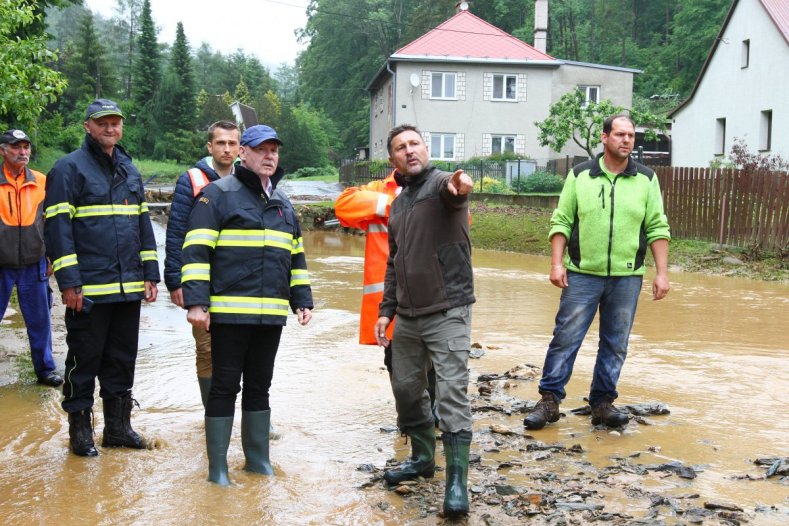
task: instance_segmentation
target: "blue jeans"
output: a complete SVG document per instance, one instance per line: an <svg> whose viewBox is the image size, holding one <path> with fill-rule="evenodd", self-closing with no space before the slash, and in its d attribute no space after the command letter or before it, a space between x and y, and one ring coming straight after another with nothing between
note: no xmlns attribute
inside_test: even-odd
<svg viewBox="0 0 789 526"><path fill-rule="evenodd" d="M541 393L551 392L561 400L566 397L565 386L569 382L577 354L599 307L600 316L599 345L589 397L590 405L595 405L607 399L611 401L617 398L616 386L627 352L628 341L634 318L642 282L642 276L610 277L601 277L572 272L567 272L568 287L562 290L559 309L556 316L554 332L546 356L539 388Z"/></svg>
<svg viewBox="0 0 789 526"><path fill-rule="evenodd" d="M44 377L55 370L55 365L52 354L51 322L50 311L52 304L52 297L46 273L47 267L46 259L42 258L40 262L19 269L11 268L0 268L0 320L2 320L14 286L16 286L19 306L26 325L34 370L38 377Z"/></svg>

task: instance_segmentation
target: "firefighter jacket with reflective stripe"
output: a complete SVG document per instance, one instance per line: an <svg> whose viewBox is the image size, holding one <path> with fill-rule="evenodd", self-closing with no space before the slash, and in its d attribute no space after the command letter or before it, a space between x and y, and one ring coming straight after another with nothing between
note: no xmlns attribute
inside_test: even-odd
<svg viewBox="0 0 789 526"><path fill-rule="evenodd" d="M599 276L620 276L643 275L646 269L644 261L648 245L658 239L670 239L669 227L665 213L658 179L653 170L630 159L624 171L618 174L607 172L600 153L596 158L575 166L567 176L558 205L552 215L549 239L556 234L564 235L568 241L564 264L571 271Z"/></svg>
<svg viewBox="0 0 789 526"><path fill-rule="evenodd" d="M46 177L41 173L25 168L23 173L18 176L10 173L7 166L3 162L0 177L0 267L19 268L40 262L45 253L43 207L45 192Z"/></svg>
<svg viewBox="0 0 789 526"><path fill-rule="evenodd" d="M390 206L400 188L395 179L394 171L383 180L372 181L366 185L346 188L335 201L335 213L342 226L364 230L366 234L364 264L363 291L361 310L359 344L377 345L374 326L378 318L378 306L383 297L384 282L387 260L389 251L387 226ZM387 328L387 337L391 340L394 327L394 322Z"/></svg>
<svg viewBox="0 0 789 526"><path fill-rule="evenodd" d="M447 187L451 174L429 166L416 176L406 176L403 190L390 206L389 239L390 252L387 262L384 297L379 307L379 315L393 319L395 312L400 316L417 317L475 303L469 229L468 195L452 196Z"/></svg>
<svg viewBox="0 0 789 526"><path fill-rule="evenodd" d="M166 236L166 255L164 267L164 279L167 289L171 291L181 288L181 270L182 264L181 253L189 217L197 196L205 185L220 178L210 163L211 156L199 160L194 167L181 175L176 183L167 223Z"/></svg>
<svg viewBox="0 0 789 526"><path fill-rule="evenodd" d="M270 197L264 192L259 176L237 164L235 172L205 187L195 203L188 224L182 254L182 286L185 306L208 305L212 323L268 325L286 325L289 306L293 312L300 308L313 308L313 303L300 225L289 198L275 186L284 173L279 168L271 180L273 189Z"/></svg>
<svg viewBox="0 0 789 526"><path fill-rule="evenodd" d="M47 249L60 290L81 286L83 294L98 303L105 303L141 300L144 296L144 281L159 282L159 273L154 234L145 200L141 175L126 152L119 146L115 146L110 158L90 136L86 136L82 147L58 160L48 175L46 183L45 216L45 237Z"/></svg>

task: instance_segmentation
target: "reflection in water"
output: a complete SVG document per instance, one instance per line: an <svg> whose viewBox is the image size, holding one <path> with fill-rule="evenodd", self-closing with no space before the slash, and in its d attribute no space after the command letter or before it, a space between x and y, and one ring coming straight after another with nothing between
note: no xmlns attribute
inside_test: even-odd
<svg viewBox="0 0 789 526"><path fill-rule="evenodd" d="M370 475L356 469L365 462L381 467L389 457L404 455L407 448L397 435L379 430L393 427L396 418L381 349L356 344L364 238L336 233L307 233L305 243L317 306L311 325L302 328L292 318L283 336L272 386L272 421L281 438L270 445L277 477L267 478L245 473L239 436L233 437L228 458L234 487L224 489L206 482L207 469L199 392L195 379L193 341L183 312L170 304L163 286L158 303L144 307L135 393L143 408L132 415L136 429L157 441L152 451L102 449L95 460L69 455L67 425L58 392L28 384L0 387L3 424L0 428L0 523L171 524L400 524L413 520L431 525L441 521L434 516L419 520L398 496L376 485L362 490ZM620 386L622 403L659 401L669 404L672 415L650 418L651 426L630 425L623 435L591 429L587 418L572 415L568 410L583 405L594 359L595 339L590 337L581 350L563 409L567 417L533 435L545 443L581 444L585 459L600 467L611 464L610 457L642 453L633 463L657 463L675 460L705 468L696 480L649 478L643 482L650 489L700 494L704 500L725 500L752 507L759 504L787 505L787 489L777 481L731 480L732 475L763 473L748 462L758 456L787 455L789 383L785 329L789 320L789 286L734 279L674 273L672 291L666 301L650 302L646 281ZM542 364L560 294L547 280L548 258L477 250L474 255L477 302L474 308L473 340L485 347L486 355L471 362L473 380L482 372L502 372L520 363ZM539 485L529 475L536 470L573 469L565 464L535 463L528 452L478 452L485 467L511 458L524 464L506 472L506 483L539 492ZM606 509L643 517L643 503L613 491L605 499ZM482 436L495 420L517 430L521 429L522 415L505 416L475 414L475 432ZM516 382L508 395L536 399L536 382ZM99 402L95 408L97 419L96 439L100 441L103 421Z"/></svg>

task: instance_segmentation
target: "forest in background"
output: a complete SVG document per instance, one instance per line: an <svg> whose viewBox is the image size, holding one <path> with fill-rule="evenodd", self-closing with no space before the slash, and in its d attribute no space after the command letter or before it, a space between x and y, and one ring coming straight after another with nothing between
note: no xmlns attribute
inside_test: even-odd
<svg viewBox="0 0 789 526"><path fill-rule="evenodd" d="M272 72L255 57L253 49L222 55L203 42L188 42L181 24L172 46L159 41L149 0L116 0L114 14L109 20L88 11L79 0L4 0L0 8L0 57L7 66L0 74L0 124L33 130L38 144L66 151L79 147L83 136L84 107L96 96L118 100L127 115L123 144L135 157L190 162L205 154L205 128L219 118L233 118L228 106L235 99L255 107L260 121L276 126L286 144L299 146L285 149L282 161L286 172L301 167L336 166L340 159L351 156L355 147L367 145L369 122L369 96L365 88L389 55L455 14L454 0L310 0L307 10L308 22L296 35L308 45L293 64L281 64ZM732 0L550 0L547 52L556 58L634 68L644 71L635 77L634 107L662 115L689 95ZM471 13L531 44L533 40L534 0L480 0L471 2Z"/></svg>

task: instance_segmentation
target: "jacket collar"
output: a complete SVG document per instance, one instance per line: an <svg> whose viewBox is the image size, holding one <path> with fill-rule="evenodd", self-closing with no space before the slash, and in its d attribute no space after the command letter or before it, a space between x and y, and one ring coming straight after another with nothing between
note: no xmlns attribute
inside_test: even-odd
<svg viewBox="0 0 789 526"><path fill-rule="evenodd" d="M0 183L15 184L14 180L16 176L7 171L6 167L3 161L0 161L0 169L3 177L3 181L0 181ZM24 184L32 183L36 184L37 180L27 165L24 168Z"/></svg>
<svg viewBox="0 0 789 526"><path fill-rule="evenodd" d="M603 153L599 153L595 158L590 169L589 175L593 177L605 176L605 173L601 167ZM634 176L637 174L637 169L635 161L629 156L627 166L623 171L615 175Z"/></svg>
<svg viewBox="0 0 789 526"><path fill-rule="evenodd" d="M421 173L413 176L405 176L396 171L395 178L401 186L407 187L409 186L413 186L417 187L422 185L426 179L426 176L434 170L432 164L428 163Z"/></svg>
<svg viewBox="0 0 789 526"><path fill-rule="evenodd" d="M257 174L238 163L234 165L234 175L246 186L255 192L259 194L263 192L262 182ZM282 168L278 167L273 175L269 178L272 186L272 193L276 189L277 185L284 175L284 171Z"/></svg>

